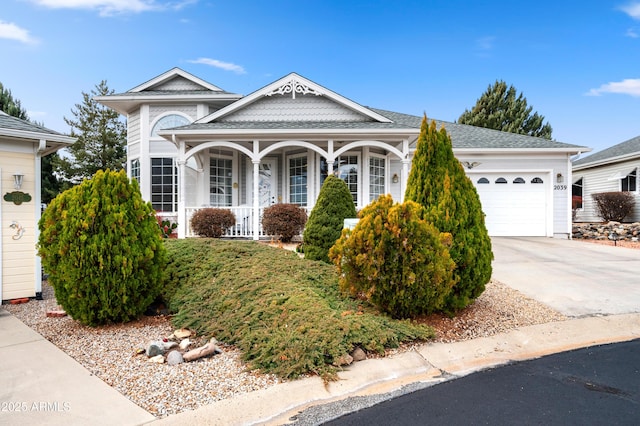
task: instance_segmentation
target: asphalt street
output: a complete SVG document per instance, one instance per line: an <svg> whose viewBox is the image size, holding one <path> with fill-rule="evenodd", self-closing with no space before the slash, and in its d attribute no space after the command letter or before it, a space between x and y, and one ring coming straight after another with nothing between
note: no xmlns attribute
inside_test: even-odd
<svg viewBox="0 0 640 426"><path fill-rule="evenodd" d="M536 424L589 425L636 425L640 423L640 339L629 342L590 347L490 369L439 384L394 398L365 409L345 415L325 423L334 426L355 425L528 425ZM306 422L302 412L298 425ZM315 413L317 423L319 414Z"/></svg>

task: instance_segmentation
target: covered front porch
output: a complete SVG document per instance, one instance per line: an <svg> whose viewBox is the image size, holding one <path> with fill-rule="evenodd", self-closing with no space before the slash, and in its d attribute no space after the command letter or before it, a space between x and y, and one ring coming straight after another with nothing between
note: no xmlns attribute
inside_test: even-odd
<svg viewBox="0 0 640 426"><path fill-rule="evenodd" d="M337 175L347 183L357 209L362 208L380 195L389 193L400 201L403 196L410 165L409 139L382 140L364 139L317 140L309 139L232 141L228 140L199 141L192 135L178 135L174 129L170 135L178 150L173 169L177 172L177 182L175 198L177 205L172 215L177 221L178 238L195 236L190 227L190 217L199 209L210 207L230 209L236 217L236 224L227 230L225 237L258 239L267 237L260 226L264 208L276 203L290 203L299 205L311 212L325 178L331 174ZM155 164L151 158L151 180L157 182L157 174L167 167L161 164ZM155 209L167 212L162 215L169 216L168 209L156 206L155 201L163 199L155 196L153 182L151 198Z"/></svg>

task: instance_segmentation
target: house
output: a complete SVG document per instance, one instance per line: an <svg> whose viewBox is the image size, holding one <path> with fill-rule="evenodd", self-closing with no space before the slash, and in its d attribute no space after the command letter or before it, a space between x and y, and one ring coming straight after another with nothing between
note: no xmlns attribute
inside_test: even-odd
<svg viewBox="0 0 640 426"><path fill-rule="evenodd" d="M228 237L261 238L260 213L264 207L280 202L294 203L312 209L326 175L334 173L346 181L358 210L382 194L390 193L396 201L402 200L422 117L366 107L295 73L289 74L246 96L230 93L178 68L174 68L124 93L95 97L97 101L125 115L128 121L128 170L131 177L139 180L143 198L152 202L154 209L177 220L179 237L192 236L188 220L199 207L228 207L235 213L237 224L226 232ZM436 122L451 134L455 154L478 189L490 235L528 235L569 237L571 230L570 192L567 185L571 177L571 156L590 149L555 141L451 123Z"/></svg>
<svg viewBox="0 0 640 426"><path fill-rule="evenodd" d="M576 222L599 222L603 219L598 215L591 195L596 193L621 191L633 193L636 198L636 205L630 216L625 219L631 222L640 221L640 203L638 183L638 169L640 165L640 135L633 138L583 158L573 161L573 168L572 191L573 196Z"/></svg>
<svg viewBox="0 0 640 426"><path fill-rule="evenodd" d="M41 213L40 195L41 191L41 173L40 164L41 158L73 143L75 139L15 117L9 116L0 110L0 192L2 196L0 203L0 301L20 298L41 296L42 277L40 260L36 253L36 244L38 237L38 223Z"/></svg>

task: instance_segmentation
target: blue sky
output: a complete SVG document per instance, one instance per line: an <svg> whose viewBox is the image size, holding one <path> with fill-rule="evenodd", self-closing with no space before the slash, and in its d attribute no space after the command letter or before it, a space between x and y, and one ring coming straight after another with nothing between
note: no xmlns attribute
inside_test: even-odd
<svg viewBox="0 0 640 426"><path fill-rule="evenodd" d="M594 152L640 135L640 1L562 0L529 2L432 0L382 1L317 0L312 1L178 0L3 0L0 12L0 82L13 93L32 118L59 132L70 132L62 117L72 118L72 108L103 79L115 92L123 92L177 66L226 90L246 95L291 72L296 72L363 105L454 122L495 80L503 80L524 94L529 104L552 125L554 140L592 147Z"/></svg>

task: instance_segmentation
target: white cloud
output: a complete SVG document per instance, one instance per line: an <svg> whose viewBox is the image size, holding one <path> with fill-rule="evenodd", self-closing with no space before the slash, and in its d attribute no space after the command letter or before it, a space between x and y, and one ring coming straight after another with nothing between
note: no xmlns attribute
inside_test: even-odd
<svg viewBox="0 0 640 426"><path fill-rule="evenodd" d="M606 93L611 93L624 94L629 95L635 97L640 97L640 79L626 79L620 82L612 82L602 85L596 89L592 89L586 94L589 96L599 96Z"/></svg>
<svg viewBox="0 0 640 426"><path fill-rule="evenodd" d="M488 36L477 39L476 42L477 47L481 50L489 50L493 49L494 43L496 37L492 36Z"/></svg>
<svg viewBox="0 0 640 426"><path fill-rule="evenodd" d="M220 61L216 59L204 58L199 58L195 60L190 60L187 62L198 64L202 64L211 66L225 70L234 72L237 74L246 74L246 72L242 66L231 63Z"/></svg>
<svg viewBox="0 0 640 426"><path fill-rule="evenodd" d="M632 18L638 20L640 20L640 2L632 2L628 4L619 8L621 10L631 17Z"/></svg>
<svg viewBox="0 0 640 426"><path fill-rule="evenodd" d="M634 28L629 28L626 33L625 35L628 37L633 38L637 38L640 36Z"/></svg>
<svg viewBox="0 0 640 426"><path fill-rule="evenodd" d="M0 38L10 39L19 41L28 44L35 44L39 41L30 35L28 30L22 28L13 23L5 22L0 20Z"/></svg>
<svg viewBox="0 0 640 426"><path fill-rule="evenodd" d="M33 3L45 7L55 9L74 9L97 10L100 16L111 16L126 13L138 13L150 11L179 10L190 4L197 2L197 0L158 1L156 0L29 0Z"/></svg>

